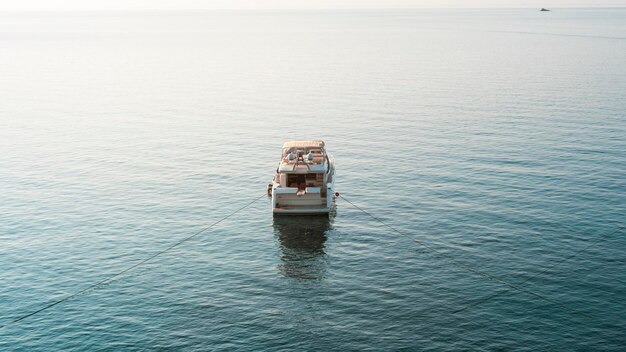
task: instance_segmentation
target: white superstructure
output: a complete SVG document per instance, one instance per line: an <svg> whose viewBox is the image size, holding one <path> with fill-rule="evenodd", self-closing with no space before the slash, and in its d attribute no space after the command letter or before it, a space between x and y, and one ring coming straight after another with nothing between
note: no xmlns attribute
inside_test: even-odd
<svg viewBox="0 0 626 352"><path fill-rule="evenodd" d="M325 142L318 140L287 141L282 148L281 159L272 183L267 187L272 199L272 209L274 214L328 214L333 206L334 195L333 191L334 181L334 159L325 151Z"/></svg>

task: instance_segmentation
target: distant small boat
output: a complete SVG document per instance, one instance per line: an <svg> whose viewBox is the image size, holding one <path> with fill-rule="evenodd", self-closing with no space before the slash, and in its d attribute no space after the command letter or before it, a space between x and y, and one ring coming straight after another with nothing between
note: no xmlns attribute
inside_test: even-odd
<svg viewBox="0 0 626 352"><path fill-rule="evenodd" d="M268 185L268 193L272 198L272 210L274 214L328 214L331 209L335 195L333 191L334 181L334 160L326 151L324 142L319 140L303 140L283 143L281 159L272 183Z"/></svg>
<svg viewBox="0 0 626 352"><path fill-rule="evenodd" d="M552 11L550 10L545 8L541 8L540 12L541 11Z"/></svg>

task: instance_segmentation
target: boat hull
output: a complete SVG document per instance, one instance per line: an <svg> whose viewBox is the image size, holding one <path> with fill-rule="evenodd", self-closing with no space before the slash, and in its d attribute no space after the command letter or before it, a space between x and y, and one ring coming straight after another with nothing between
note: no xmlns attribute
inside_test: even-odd
<svg viewBox="0 0 626 352"><path fill-rule="evenodd" d="M289 189L274 188L272 196L272 210L275 215L313 215L328 214L334 205L333 201L334 197L333 193L328 192L329 198L323 197L318 193L300 195L287 193ZM328 191L332 191L331 186Z"/></svg>
<svg viewBox="0 0 626 352"><path fill-rule="evenodd" d="M331 212L329 208L312 209L311 208L305 209L292 209L277 208L273 209L273 216L282 215L327 215Z"/></svg>

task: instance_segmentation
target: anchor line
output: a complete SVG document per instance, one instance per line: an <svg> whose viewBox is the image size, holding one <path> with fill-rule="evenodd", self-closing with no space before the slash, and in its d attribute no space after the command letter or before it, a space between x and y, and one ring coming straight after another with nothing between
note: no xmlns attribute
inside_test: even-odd
<svg viewBox="0 0 626 352"><path fill-rule="evenodd" d="M115 278L120 276L133 270L151 260L169 251L201 234L250 206L267 195L263 194L250 202L198 231L189 236L182 239L177 242L138 262L89 286L55 301L51 302L43 307L24 315L18 317L6 324L0 325L0 329L25 319L42 312L68 300L93 290L105 284L112 282Z"/></svg>
<svg viewBox="0 0 626 352"><path fill-rule="evenodd" d="M599 237L580 250L571 255L566 257L547 267L545 269L521 282L517 285L523 285L528 282L544 274L550 270L574 258L578 257L581 253L586 251L598 244L603 240L617 233L625 227L621 225L609 233L603 236ZM509 289L495 293L494 294L484 297L471 303L460 309L453 311L452 314L455 314L477 306L490 300L496 297L509 291Z"/></svg>
<svg viewBox="0 0 626 352"><path fill-rule="evenodd" d="M362 212L398 234L441 256L446 258L449 263L460 268L475 274L479 275L508 287L511 289L531 295L542 300L560 307L571 313L569 308L558 302L541 294L535 292L520 286L522 284L514 284L499 277L459 262L451 257L451 256L419 240L400 231L352 202L343 195L337 195L358 210ZM584 316L595 321L596 318L583 312L575 312L576 315ZM612 233L619 231L622 227L621 225L617 230Z"/></svg>

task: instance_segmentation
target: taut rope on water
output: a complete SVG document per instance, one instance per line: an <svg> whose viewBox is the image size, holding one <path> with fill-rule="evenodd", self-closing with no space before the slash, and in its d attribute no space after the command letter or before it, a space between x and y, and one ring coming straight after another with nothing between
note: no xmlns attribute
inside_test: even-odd
<svg viewBox="0 0 626 352"><path fill-rule="evenodd" d="M543 274L556 266L576 257L581 253L597 244L602 240L618 232L624 228L624 225L619 225L615 230L604 236L600 237L580 250L569 256L555 263L533 276L518 284L514 284L499 277L460 262L455 259L450 255L428 244L402 232L355 204L344 196L335 192L336 198L341 198L357 209L396 233L410 240L432 252L446 259L449 263L472 273L479 275L508 287L507 291L501 291L478 300L462 308L452 312L454 314L468 309L483 303L501 294L510 290L514 290L525 293L560 307L572 313L569 308L558 302L543 295L530 290L521 286L529 281ZM211 224L142 260L89 286L55 301L49 303L41 308L13 319L4 325L0 325L0 329L42 312L75 297L88 292L113 281L116 278L132 270L190 240L252 205L260 199L267 196L265 193ZM575 314L596 320L596 318L581 312L574 312Z"/></svg>
<svg viewBox="0 0 626 352"><path fill-rule="evenodd" d="M336 196L343 199L355 208L398 234L443 257L450 263L465 270L479 275L508 287L508 291L512 289L518 291L525 293L560 307L571 313L589 318L596 321L598 319L582 312L571 312L569 308L558 302L552 299L521 286L525 283L549 270L555 266L564 262L576 256L585 250L589 248L603 239L616 233L625 227L621 224L613 231L607 235L600 238L595 241L581 250L548 268L541 272L537 275L530 278L519 284L512 283L501 278L455 260L452 256L437 249L398 230L385 222L352 202L344 196L336 193ZM501 291L480 301L473 303L477 305L494 297L501 293ZM456 313L466 309L474 305L469 306L452 313Z"/></svg>
<svg viewBox="0 0 626 352"><path fill-rule="evenodd" d="M161 250L154 254L130 266L123 270L109 276L102 280L74 293L52 302L39 309L24 315L18 317L3 325L0 325L0 330L10 324L13 324L51 308L70 299L95 289L103 285L112 281L117 277L122 275L169 251L185 242L190 240L206 231L248 207L262 198L266 197L265 193L250 202L200 230L187 237L182 239L166 248Z"/></svg>
<svg viewBox="0 0 626 352"><path fill-rule="evenodd" d="M545 269L521 282L517 285L523 285L528 282L540 276L559 265L574 258L578 257L578 255L587 250L598 244L607 237L610 237L624 228L624 226L620 224L616 229L604 236L600 236L596 239L580 250L571 255L564 258L545 268ZM509 291L508 288L507 290L494 293L494 294L484 297L473 302L469 304L464 307L454 311L451 313L455 314L477 306L494 298Z"/></svg>

